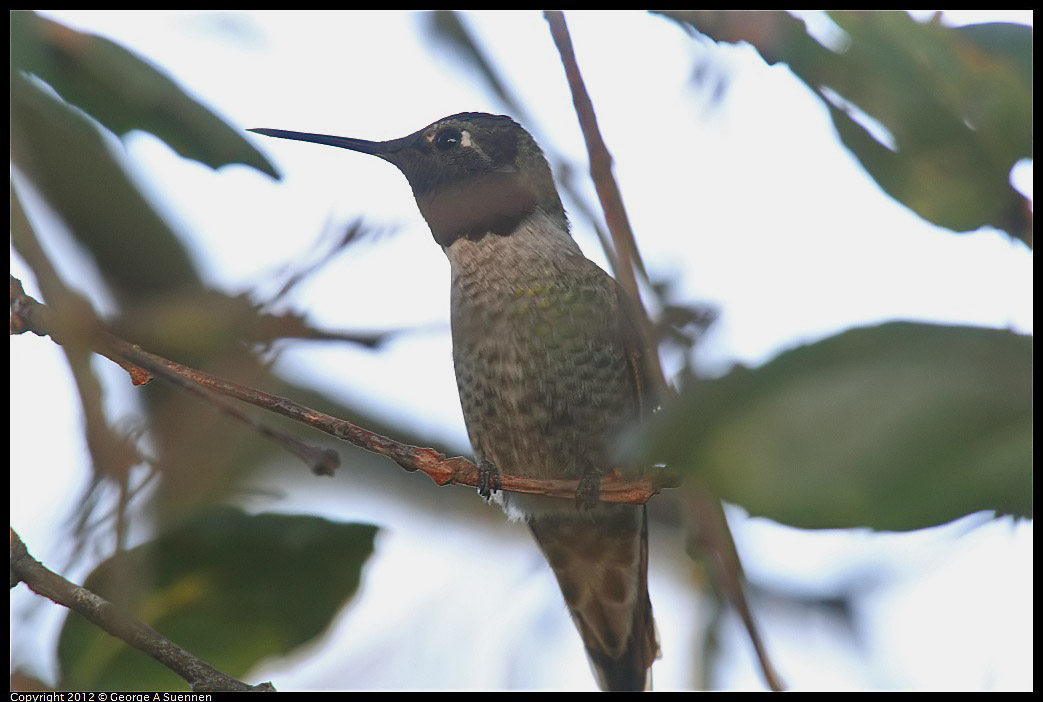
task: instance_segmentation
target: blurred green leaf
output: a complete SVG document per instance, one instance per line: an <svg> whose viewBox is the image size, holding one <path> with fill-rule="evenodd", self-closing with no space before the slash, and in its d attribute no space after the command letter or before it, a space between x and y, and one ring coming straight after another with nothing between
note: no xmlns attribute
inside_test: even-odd
<svg viewBox="0 0 1043 702"><path fill-rule="evenodd" d="M768 63L783 62L825 102L841 139L885 191L927 220L961 233L992 225L1032 245L1031 209L1026 199L1009 184L1011 169L1018 160L1032 158L1032 111L1030 26L997 23L952 29L933 22L918 23L903 11L837 11L828 14L845 34L842 48L835 51L820 44L806 32L803 22L781 11L683 11L664 14L718 41L751 43ZM863 112L888 130L894 149L881 143L859 120Z"/></svg>
<svg viewBox="0 0 1043 702"><path fill-rule="evenodd" d="M698 382L686 390L677 404L660 413L639 441L645 456L704 479L724 498L759 516L804 528L868 527L879 530L909 530L941 524L982 509L1031 517L1031 451L1032 447L1031 338L999 330L894 322L853 330L784 353L755 370L740 368L719 379Z"/></svg>
<svg viewBox="0 0 1043 702"><path fill-rule="evenodd" d="M147 297L189 285L200 286L200 279L180 240L139 190L94 123L52 95L38 83L16 73L11 74L11 155L14 162L92 255L104 276L119 292L135 297Z"/></svg>
<svg viewBox="0 0 1043 702"><path fill-rule="evenodd" d="M240 678L265 657L284 655L321 634L359 586L362 567L372 552L376 526L334 523L317 517L265 514L250 516L228 507L201 514L154 540L102 563L87 579L83 586L124 607L174 642L227 674ZM58 649L62 689L175 690L186 687L182 680L143 653L106 634L77 615L69 615L61 632Z"/></svg>
<svg viewBox="0 0 1043 702"><path fill-rule="evenodd" d="M68 102L77 106L116 134L121 136L135 129L150 132L164 141L180 155L216 168L233 163L242 163L275 177L277 172L267 159L244 136L186 93L168 76L123 47L105 38L77 31L28 11L13 11L11 15L12 68L33 74L45 81Z"/></svg>
<svg viewBox="0 0 1043 702"><path fill-rule="evenodd" d="M1022 89L1031 91L1032 83L1032 61L1033 41L1032 28L1024 25L999 22L992 22L957 27L953 30L978 46L979 50L998 57L1005 57L1018 72L1017 78L1022 84Z"/></svg>

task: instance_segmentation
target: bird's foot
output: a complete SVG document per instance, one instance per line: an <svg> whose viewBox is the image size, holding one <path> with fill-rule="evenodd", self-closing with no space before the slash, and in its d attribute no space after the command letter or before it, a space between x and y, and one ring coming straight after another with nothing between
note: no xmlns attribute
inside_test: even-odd
<svg viewBox="0 0 1043 702"><path fill-rule="evenodd" d="M486 459L482 459L478 465L478 491L481 496L488 500L496 492L501 489L501 483L499 470L494 463Z"/></svg>
<svg viewBox="0 0 1043 702"><path fill-rule="evenodd" d="M576 506L580 511L587 512L593 509L599 501L600 491L601 475L593 471L589 471L584 473L580 479L577 488L575 498Z"/></svg>

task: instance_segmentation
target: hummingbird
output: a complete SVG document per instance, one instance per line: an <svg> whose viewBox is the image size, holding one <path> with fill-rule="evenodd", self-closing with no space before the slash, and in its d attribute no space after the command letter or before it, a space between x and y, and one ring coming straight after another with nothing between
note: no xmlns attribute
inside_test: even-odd
<svg viewBox="0 0 1043 702"><path fill-rule="evenodd" d="M249 129L266 136L318 143L376 156L396 166L407 178L420 211L451 265L451 328L454 366L464 419L479 468L479 492L500 502L510 518L525 521L554 573L568 609L581 636L598 685L603 690L650 690L652 663L659 652L647 582L648 544L646 507L598 502L601 477L615 469L630 478L641 474L641 467L614 465L612 443L625 428L653 409L648 362L636 323L636 306L617 282L583 254L574 239L547 160L533 137L509 116L467 112L447 116L405 137L383 142L274 129ZM542 479L577 479L576 501L498 491L500 474Z"/></svg>

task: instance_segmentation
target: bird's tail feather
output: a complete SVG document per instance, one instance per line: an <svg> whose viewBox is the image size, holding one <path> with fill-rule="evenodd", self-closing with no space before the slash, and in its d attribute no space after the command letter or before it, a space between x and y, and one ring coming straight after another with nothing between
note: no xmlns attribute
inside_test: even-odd
<svg viewBox="0 0 1043 702"><path fill-rule="evenodd" d="M529 526L555 574L569 610L580 633L599 686L605 691L642 690L651 689L651 664L659 653L647 584L647 521L644 506L608 505L602 503L586 514L545 514L529 517Z"/></svg>

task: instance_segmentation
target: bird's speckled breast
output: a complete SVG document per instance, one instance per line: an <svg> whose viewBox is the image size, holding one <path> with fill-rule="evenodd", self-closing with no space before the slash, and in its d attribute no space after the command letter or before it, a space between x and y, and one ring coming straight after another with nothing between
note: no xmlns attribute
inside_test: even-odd
<svg viewBox="0 0 1043 702"><path fill-rule="evenodd" d="M446 250L452 266L452 324L454 361L462 407L472 446L479 459L491 460L502 473L529 477L578 479L589 468L604 473L618 466L610 465L611 442L637 413L637 401L619 329L619 304L614 280L581 253L574 241L549 218L537 213L509 236L488 235L476 241L461 238Z"/></svg>

